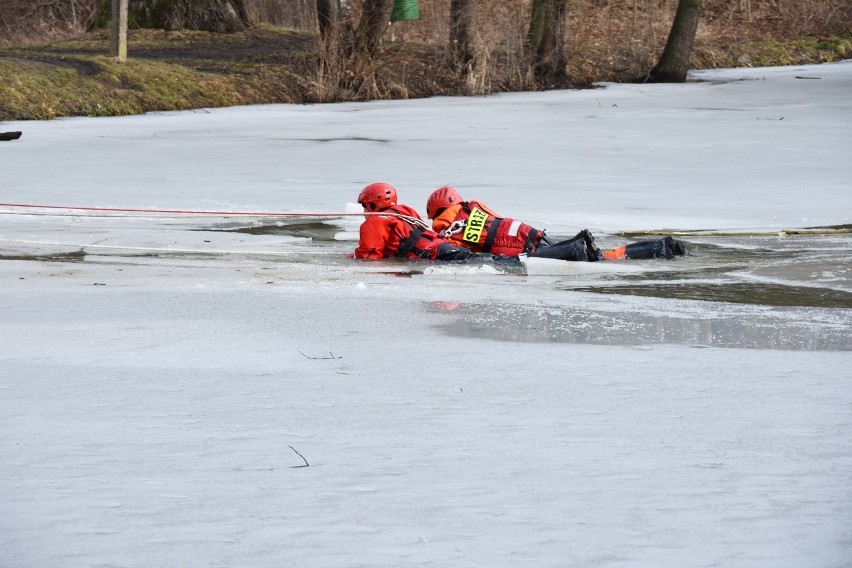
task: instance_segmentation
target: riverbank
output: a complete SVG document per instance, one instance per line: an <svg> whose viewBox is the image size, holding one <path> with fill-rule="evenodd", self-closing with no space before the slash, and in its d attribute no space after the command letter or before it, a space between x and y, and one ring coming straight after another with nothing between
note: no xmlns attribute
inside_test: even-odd
<svg viewBox="0 0 852 568"><path fill-rule="evenodd" d="M129 61L121 64L109 57L109 37L103 30L56 42L0 48L0 120L36 120L70 116L118 116L149 112L274 103L312 103L345 101L330 96L317 71L317 39L314 33L264 26L233 34L183 31L131 30L129 41ZM462 94L462 87L445 64L443 50L431 44L408 41L387 44L381 55L381 64L376 70L381 99L408 99ZM744 44L726 41L715 46L705 42L695 48L694 59L696 69L784 65L831 62L852 56L852 37L804 39L789 42L767 41ZM608 47L606 54L573 53L569 71L572 82L577 88L588 87L599 81L626 82L638 75L632 46ZM490 93L524 90L517 80L517 67L506 59L506 64L492 63L488 83ZM593 63L603 58L610 63L598 65Z"/></svg>

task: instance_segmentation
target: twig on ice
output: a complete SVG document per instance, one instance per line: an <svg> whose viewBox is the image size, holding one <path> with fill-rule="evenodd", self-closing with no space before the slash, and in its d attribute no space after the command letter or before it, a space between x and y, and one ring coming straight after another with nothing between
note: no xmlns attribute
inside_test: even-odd
<svg viewBox="0 0 852 568"><path fill-rule="evenodd" d="M297 451L290 444L290 449L292 450L304 460L305 464L303 465L291 466L291 468L295 468L310 467L309 464L302 454L301 454Z"/></svg>
<svg viewBox="0 0 852 568"><path fill-rule="evenodd" d="M311 357L300 351L297 351L307 359L316 360L327 360L340 359L343 357L341 356L336 356L331 352L330 351L330 356L326 357Z"/></svg>

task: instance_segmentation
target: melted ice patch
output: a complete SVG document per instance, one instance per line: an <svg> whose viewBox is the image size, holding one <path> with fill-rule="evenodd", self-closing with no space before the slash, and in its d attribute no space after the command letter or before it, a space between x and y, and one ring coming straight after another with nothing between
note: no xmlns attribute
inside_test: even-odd
<svg viewBox="0 0 852 568"><path fill-rule="evenodd" d="M659 270L659 266L655 263L651 265L646 265L617 261L585 262L571 262L557 259L537 258L526 258L522 261L526 267L528 276L551 276L618 273L619 274L647 272L649 270Z"/></svg>
<svg viewBox="0 0 852 568"><path fill-rule="evenodd" d="M442 263L440 264L431 264L423 270L423 275L442 276L475 275L486 275L505 274L505 272L490 264L468 264Z"/></svg>

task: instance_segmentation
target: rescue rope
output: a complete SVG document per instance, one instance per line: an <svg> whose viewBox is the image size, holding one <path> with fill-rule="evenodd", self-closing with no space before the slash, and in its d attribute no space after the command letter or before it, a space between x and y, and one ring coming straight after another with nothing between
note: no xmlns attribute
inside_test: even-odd
<svg viewBox="0 0 852 568"><path fill-rule="evenodd" d="M35 204L0 203L0 207L16 209L35 209L31 212L0 210L0 214L72 217L76 216L113 218L117 217L138 218L146 216L158 216L164 218L178 218L182 216L278 218L337 218L346 217L389 216L396 217L418 226L430 228L428 224L421 219L394 212L288 212L232 211L177 209L132 208L71 206ZM841 235L852 233L852 227L841 226L807 229L784 229L768 231L734 230L723 231L709 230L654 230L620 231L613 234L626 238L669 235L683 237L737 237L760 236L808 236Z"/></svg>
<svg viewBox="0 0 852 568"><path fill-rule="evenodd" d="M5 207L15 209L36 209L32 212L4 211L0 210L0 214L32 215L77 216L97 217L99 212L105 217L135 217L139 214L150 216L196 216L219 217L254 217L293 218L330 218L368 216L389 216L396 217L419 226L428 227L424 221L416 217L409 216L394 212L359 212L355 213L341 212L300 213L296 212L256 212L174 209L159 209L69 206L34 204L0 203L0 207ZM78 213L61 213L61 211L76 212ZM53 213L42 213L49 210Z"/></svg>
<svg viewBox="0 0 852 568"><path fill-rule="evenodd" d="M15 244L59 246L83 250L88 249L122 250L144 252L186 254L243 255L280 256L303 254L303 251L269 251L247 250L207 249L193 249L146 247L126 245L111 245L61 242L57 241L23 240L9 239L0 239L0 242ZM323 254L339 256L339 251L321 251L313 249L309 252L313 255Z"/></svg>

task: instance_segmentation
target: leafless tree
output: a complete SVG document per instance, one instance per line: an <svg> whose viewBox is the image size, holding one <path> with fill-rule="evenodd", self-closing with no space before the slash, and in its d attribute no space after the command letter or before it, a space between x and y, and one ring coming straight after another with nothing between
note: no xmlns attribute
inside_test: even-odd
<svg viewBox="0 0 852 568"><path fill-rule="evenodd" d="M532 72L536 83L545 88L567 86L568 80L566 69L567 59L565 49L565 20L568 6L567 0L533 0L531 17L527 40L528 50Z"/></svg>
<svg viewBox="0 0 852 568"><path fill-rule="evenodd" d="M479 36L476 19L476 10L479 0L452 0L450 6L450 28L449 49L450 63L453 69L458 76L463 92L469 95L482 94L487 91L486 79L488 75L488 50Z"/></svg>
<svg viewBox="0 0 852 568"><path fill-rule="evenodd" d="M658 63L643 80L650 82L665 82L682 83L686 81L692 50L699 22L702 4L702 0L679 0L676 14L666 45Z"/></svg>
<svg viewBox="0 0 852 568"><path fill-rule="evenodd" d="M355 53L362 57L371 58L380 44L381 39L388 27L393 6L393 0L364 0L360 21L356 32Z"/></svg>
<svg viewBox="0 0 852 568"><path fill-rule="evenodd" d="M475 25L475 13L477 0L451 0L450 9L450 28L449 49L452 63L459 71L471 65L475 57Z"/></svg>

